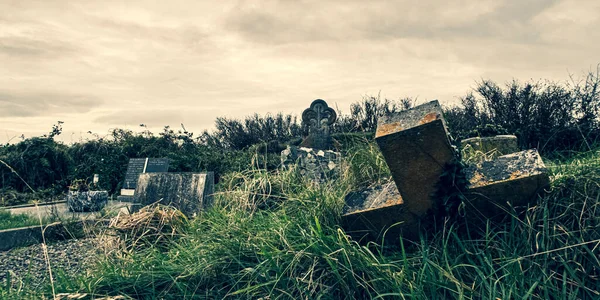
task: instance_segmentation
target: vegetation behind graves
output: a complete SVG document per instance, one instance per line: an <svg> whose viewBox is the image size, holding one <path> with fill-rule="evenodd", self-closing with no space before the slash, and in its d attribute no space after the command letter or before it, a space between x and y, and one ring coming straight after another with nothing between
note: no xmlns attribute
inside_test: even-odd
<svg viewBox="0 0 600 300"><path fill-rule="evenodd" d="M166 126L158 135L149 131L142 124L141 131L114 129L109 135L68 145L57 142L54 138L62 132L62 122L58 122L49 133L41 137L29 138L15 144L0 146L0 160L6 164L0 164L0 195L3 205L19 204L36 198L47 200L62 195L73 180L82 179L90 181L94 173L100 174L100 188L108 190L112 194L120 190L129 157L167 157L171 160L170 171L182 172L214 170L217 178L230 172L243 170L249 165L270 170L278 168L280 151L288 144L299 144L306 129L296 116L280 114L273 115L250 115L243 120L216 118L214 132L204 132L197 137L182 126L179 130ZM600 136L598 114L600 99L598 88L599 78L597 72L588 74L581 80L572 79L566 83L545 81L521 83L515 80L503 86L484 79L455 106L445 108L445 117L452 133L457 139L475 136L485 136L497 134L517 134L522 148L538 148L543 155L550 155L556 152L589 150ZM378 96L367 96L351 105L349 113L338 112L338 119L332 129L337 145L343 152L362 139L373 136L379 115L400 111L411 107L417 101L409 97L396 100L382 99ZM38 193L32 196L28 184Z"/></svg>

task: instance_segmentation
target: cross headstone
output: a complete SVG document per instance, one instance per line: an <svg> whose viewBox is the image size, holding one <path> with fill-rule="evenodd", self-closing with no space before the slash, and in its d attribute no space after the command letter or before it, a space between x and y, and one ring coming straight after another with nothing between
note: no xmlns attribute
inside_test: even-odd
<svg viewBox="0 0 600 300"><path fill-rule="evenodd" d="M337 116L335 110L329 107L325 101L321 99L316 99L311 104L302 114L302 121L308 128L308 137L299 145L302 147L325 150L332 148L332 141L330 133L330 127L335 121Z"/></svg>

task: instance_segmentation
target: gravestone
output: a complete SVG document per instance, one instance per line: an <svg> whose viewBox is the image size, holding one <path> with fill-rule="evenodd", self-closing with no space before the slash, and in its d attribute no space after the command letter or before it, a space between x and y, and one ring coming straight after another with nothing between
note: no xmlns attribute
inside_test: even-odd
<svg viewBox="0 0 600 300"><path fill-rule="evenodd" d="M452 162L455 158L454 150L451 145L439 102L435 100L411 109L379 118L375 139L391 172L394 181L403 199L406 209L417 216L422 216L432 207L433 201L431 196L436 190L437 184L446 164Z"/></svg>
<svg viewBox="0 0 600 300"><path fill-rule="evenodd" d="M337 177L339 171L341 159L340 153L330 150L333 146L333 141L330 134L331 126L336 121L336 113L323 99L317 99L312 102L309 108L304 110L302 116L303 123L308 127L308 136L301 143L299 147L289 146L281 152L281 163L284 168L289 168L296 165L302 175L316 182L320 182Z"/></svg>
<svg viewBox="0 0 600 300"><path fill-rule="evenodd" d="M316 99L311 103L310 107L303 111L302 116L302 121L308 128L308 135L299 146L301 147L325 150L331 149L333 144L330 132L330 127L335 121L337 116L335 110L329 107L325 101L321 99Z"/></svg>
<svg viewBox="0 0 600 300"><path fill-rule="evenodd" d="M476 156L477 152L484 154L488 158L496 158L500 156L518 152L519 150L517 137L513 135L498 135L491 137L475 137L461 140L461 150L465 159L467 159L472 156Z"/></svg>
<svg viewBox="0 0 600 300"><path fill-rule="evenodd" d="M168 172L169 162L169 158L130 158L127 170L124 181L123 187L121 190L121 196L118 197L118 200L123 201L132 201L140 174L149 173L164 172Z"/></svg>
<svg viewBox="0 0 600 300"><path fill-rule="evenodd" d="M72 212L90 212L99 211L107 205L108 201L108 191L69 191L67 195L67 202L68 210Z"/></svg>
<svg viewBox="0 0 600 300"><path fill-rule="evenodd" d="M510 206L524 206L531 202L538 192L543 188L549 185L550 181L547 170L537 150L527 150L519 152L501 156L491 161L485 161L472 165L465 169L465 173L469 182L467 196L469 203L476 211L489 217L501 213L508 208L508 202L510 202Z"/></svg>
<svg viewBox="0 0 600 300"><path fill-rule="evenodd" d="M214 176L213 172L207 172L205 173L146 173L140 174L138 183L135 191L134 202L140 206L146 206L158 202L162 204L172 206L180 210L188 217L194 217L204 209L212 204L214 188Z"/></svg>

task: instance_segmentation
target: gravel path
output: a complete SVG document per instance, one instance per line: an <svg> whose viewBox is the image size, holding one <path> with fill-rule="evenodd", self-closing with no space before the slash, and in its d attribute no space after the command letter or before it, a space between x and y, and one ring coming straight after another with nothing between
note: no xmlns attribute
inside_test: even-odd
<svg viewBox="0 0 600 300"><path fill-rule="evenodd" d="M4 285L8 272L11 276L11 283L16 286L20 285L21 281L33 290L49 282L49 274L47 265L42 246L43 245L39 244L27 247L12 249L8 251L0 252L0 283ZM100 239L96 238L85 238L58 242L47 245L49 259L55 279L58 272L64 272L64 274L69 276L86 274L88 268L94 260L93 257L98 253L97 250L102 248Z"/></svg>

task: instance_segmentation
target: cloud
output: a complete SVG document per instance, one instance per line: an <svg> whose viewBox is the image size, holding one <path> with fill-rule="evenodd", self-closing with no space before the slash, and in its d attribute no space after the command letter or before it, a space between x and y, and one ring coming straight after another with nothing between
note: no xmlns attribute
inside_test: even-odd
<svg viewBox="0 0 600 300"><path fill-rule="evenodd" d="M74 46L65 42L53 40L43 40L14 36L0 36L0 54L27 59L43 58L48 59L53 59L61 57L70 56L77 52Z"/></svg>
<svg viewBox="0 0 600 300"><path fill-rule="evenodd" d="M0 116L5 117L33 117L54 114L60 115L61 114L75 113L77 114L86 113L101 105L102 101L93 96L55 92L30 92L20 91L0 90Z"/></svg>

